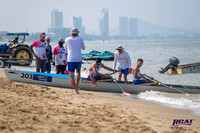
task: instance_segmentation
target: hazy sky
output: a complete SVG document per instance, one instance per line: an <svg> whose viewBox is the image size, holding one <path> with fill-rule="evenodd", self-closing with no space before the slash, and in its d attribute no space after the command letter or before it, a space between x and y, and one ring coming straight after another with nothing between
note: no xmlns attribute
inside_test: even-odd
<svg viewBox="0 0 200 133"><path fill-rule="evenodd" d="M109 24L110 28L118 27L119 20L119 16L125 16L137 18L141 19L146 20L154 24L165 26L181 28L190 29L200 29L200 0L0 0L0 31L20 32L25 31L27 26L29 32L36 32L47 31L48 26L51 22L51 13L52 9L58 8L60 12L63 11L64 27L72 27L72 16L82 16L83 24L86 28L86 32L89 31L98 29L98 20L101 15L101 8L108 8L109 12Z"/></svg>

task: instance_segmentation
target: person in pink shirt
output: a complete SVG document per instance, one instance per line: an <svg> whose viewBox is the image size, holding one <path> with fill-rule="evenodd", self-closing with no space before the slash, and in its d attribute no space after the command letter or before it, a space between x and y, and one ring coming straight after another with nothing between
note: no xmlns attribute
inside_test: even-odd
<svg viewBox="0 0 200 133"><path fill-rule="evenodd" d="M45 72L46 64L46 52L48 49L48 45L46 41L45 42L45 37L46 35L43 31L40 35L40 39L34 41L31 45L31 51L32 51L34 56L36 59L36 72ZM36 49L34 50L33 51L33 46Z"/></svg>
<svg viewBox="0 0 200 133"><path fill-rule="evenodd" d="M53 53L55 56L55 61L57 74L60 74L61 71L61 74L64 74L66 69L67 63L66 59L67 52L64 47L63 45L65 41L61 38L58 40L58 46L55 47L53 51Z"/></svg>

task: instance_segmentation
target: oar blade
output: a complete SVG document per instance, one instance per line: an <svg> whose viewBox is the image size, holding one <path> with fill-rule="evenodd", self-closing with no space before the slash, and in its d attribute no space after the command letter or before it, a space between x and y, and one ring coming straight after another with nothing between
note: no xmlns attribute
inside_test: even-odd
<svg viewBox="0 0 200 133"><path fill-rule="evenodd" d="M185 93L183 93L187 96L193 96L193 94Z"/></svg>
<svg viewBox="0 0 200 133"><path fill-rule="evenodd" d="M130 96L131 94L127 92L125 92L124 90L122 94L126 96Z"/></svg>

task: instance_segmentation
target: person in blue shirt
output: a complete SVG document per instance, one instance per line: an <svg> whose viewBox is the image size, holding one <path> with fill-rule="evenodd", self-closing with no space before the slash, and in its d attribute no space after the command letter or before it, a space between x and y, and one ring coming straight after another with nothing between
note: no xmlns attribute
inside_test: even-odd
<svg viewBox="0 0 200 133"><path fill-rule="evenodd" d="M51 73L51 69L52 55L52 48L50 44L50 40L52 40L47 36L45 39L45 40L47 43L49 47L49 48L46 53L47 62L46 63L46 69L47 73Z"/></svg>

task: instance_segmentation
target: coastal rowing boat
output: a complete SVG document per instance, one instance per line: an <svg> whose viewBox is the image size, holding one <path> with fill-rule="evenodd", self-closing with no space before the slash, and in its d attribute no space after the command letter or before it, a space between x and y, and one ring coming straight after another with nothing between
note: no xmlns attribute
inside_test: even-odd
<svg viewBox="0 0 200 133"><path fill-rule="evenodd" d="M9 69L4 69L5 73L5 74L9 80L13 81L29 83L34 84L39 84L49 86L59 87L66 88L72 88L72 86L69 79L69 75L53 74L45 73L41 73L29 71L25 71ZM155 91L165 92L174 93L180 93L172 89L155 84L152 83L136 85L133 85L132 82L128 82L118 81L119 85L124 89L124 91L134 94L152 90ZM102 81L97 81L99 88L100 89L96 89L91 87L92 83L93 82L89 81L85 78L81 78L80 82L79 87L82 90L97 91L106 92L121 93L121 91L117 86L117 85L110 80ZM166 84L164 85L170 86L185 92L193 94L199 94L200 92L200 87L198 86L190 86L176 85L172 85Z"/></svg>

